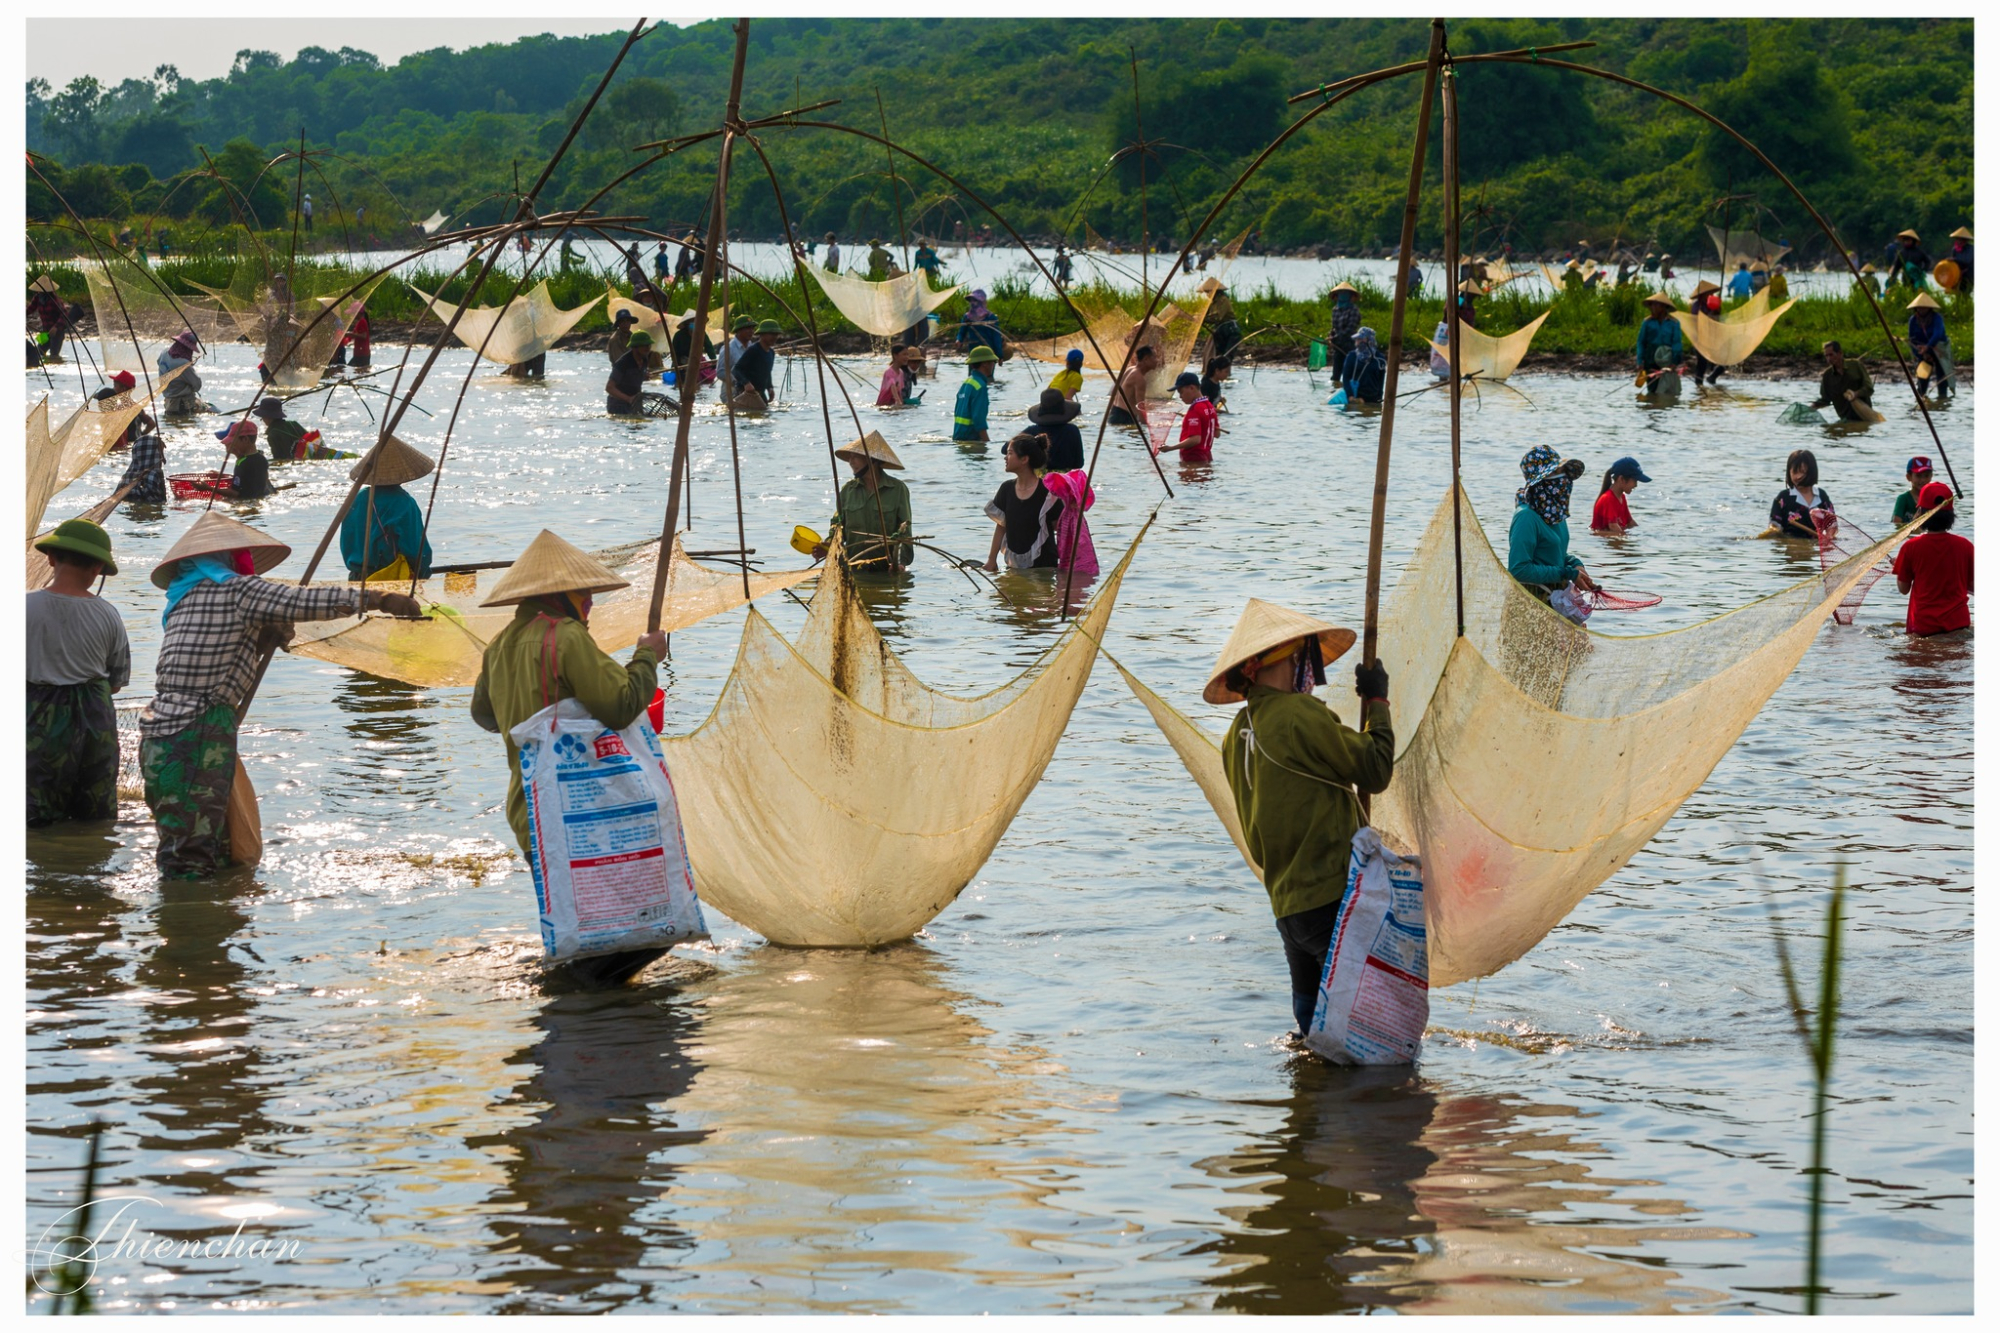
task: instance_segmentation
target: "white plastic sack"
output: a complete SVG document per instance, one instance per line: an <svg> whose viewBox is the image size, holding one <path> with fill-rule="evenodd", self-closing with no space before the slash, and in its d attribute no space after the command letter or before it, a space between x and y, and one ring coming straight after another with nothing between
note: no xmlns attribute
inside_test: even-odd
<svg viewBox="0 0 2000 1333"><path fill-rule="evenodd" d="M621 731L605 728L575 699L565 699L533 715L513 730L528 807L532 869L546 954L553 962L606 953L662 947L708 935L689 866L675 792L655 733L644 714Z"/></svg>
<svg viewBox="0 0 2000 1333"><path fill-rule="evenodd" d="M1342 1065L1414 1064L1428 1020L1428 963L1423 884L1417 859L1401 857L1384 847L1373 829L1363 827L1354 837L1347 883L1306 1044L1316 1054Z"/></svg>
<svg viewBox="0 0 2000 1333"><path fill-rule="evenodd" d="M1594 603L1572 584L1552 590L1549 605L1561 615L1575 623L1581 625L1588 619L1594 608Z"/></svg>

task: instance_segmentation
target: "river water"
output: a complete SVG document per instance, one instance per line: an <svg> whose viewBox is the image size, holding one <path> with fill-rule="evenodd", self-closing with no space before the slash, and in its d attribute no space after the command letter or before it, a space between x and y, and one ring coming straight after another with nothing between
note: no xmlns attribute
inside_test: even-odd
<svg viewBox="0 0 2000 1333"><path fill-rule="evenodd" d="M916 940L873 953L779 949L709 911L714 934L615 994L560 993L540 982L531 884L502 819L503 749L469 721L466 689L420 690L281 655L246 721L243 751L264 803L265 862L206 884L159 882L143 805L115 825L30 834L27 897L27 1224L32 1242L76 1205L90 1122L106 1121L98 1217L210 1253L100 1262L100 1309L369 1311L1440 1312L1797 1311L1804 1266L1811 1085L1774 962L1769 905L1814 975L1814 934L1839 867L1852 887L1833 1102L1826 1247L1831 1309L1884 1314L1972 1309L1972 644L1907 641L1893 584L1881 584L1851 627L1827 626L1795 673L1665 831L1526 958L1494 977L1434 994L1431 1033L1416 1071L1338 1072L1286 1050L1286 976L1266 899L1147 715L1101 663L1043 780L978 878ZM1603 628L1636 634L1692 623L1815 572L1815 555L1755 540L1790 448L1812 446L1839 511L1882 532L1908 454L1933 451L1908 400L1883 391L1889 422L1855 434L1777 424L1807 384L1744 381L1650 411L1614 379L1525 374L1466 413L1466 484L1489 531L1503 535L1523 449L1545 440L1599 468L1629 452L1649 469L1627 540L1576 540L1602 582L1666 599ZM1327 408L1325 378L1268 368L1235 380L1214 465L1170 470L1171 500L1138 447L1106 445L1092 521L1101 553L1116 554L1157 506L1106 642L1140 676L1218 731L1228 712L1199 704L1199 682L1249 594L1358 623L1376 420ZM432 534L442 561L509 557L544 525L589 548L657 532L672 427L601 416L602 359L556 352L543 385L476 377L441 482ZM1020 575L976 585L931 556L881 609L884 633L925 680L964 693L1004 682L1057 633L1047 589ZM809 366L792 362L783 410L740 431L747 538L776 568L794 523L823 527L833 486ZM860 414L903 454L920 529L954 552L983 557L999 453L946 442L958 367L948 363L920 409ZM1398 569L1446 487L1445 404L1432 392L1406 403L1390 491L1388 569ZM189 504L112 518L139 699L149 693L162 600L145 575L199 512ZM692 728L721 687L743 619L740 611L674 635L668 729ZM239 513L295 545L294 575L344 490L344 468L324 462L276 469L290 489ZM706 413L696 427L692 547L736 546L726 429ZM355 449L384 399L345 388L293 411ZM454 353L402 433L433 453L465 356ZM236 406L254 392L253 353L226 346L203 368L212 401ZM994 394L996 434L1027 406L1047 368L1012 364ZM1962 483L1973 486L1971 394L1937 415ZM169 433L170 471L217 464L209 420ZM110 460L55 502L59 518L107 492L122 464ZM763 608L789 634L804 614L781 596Z"/></svg>

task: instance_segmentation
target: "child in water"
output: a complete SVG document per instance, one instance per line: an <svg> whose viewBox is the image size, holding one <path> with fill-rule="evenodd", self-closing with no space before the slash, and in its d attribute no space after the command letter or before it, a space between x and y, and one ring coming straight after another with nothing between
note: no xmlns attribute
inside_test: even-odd
<svg viewBox="0 0 2000 1333"><path fill-rule="evenodd" d="M1775 497L1770 510L1770 526L1766 534L1775 536L1817 538L1818 530L1813 517L1814 510L1825 510L1830 516L1835 508L1826 491L1818 485L1817 461L1812 451L1800 448L1788 456L1786 475L1789 485Z"/></svg>
<svg viewBox="0 0 2000 1333"><path fill-rule="evenodd" d="M1635 490L1638 484L1651 482L1634 457L1626 456L1615 461L1604 475L1600 494L1594 505L1591 526L1592 533L1615 536L1630 530L1635 524L1625 497Z"/></svg>
<svg viewBox="0 0 2000 1333"><path fill-rule="evenodd" d="M1905 630L1912 636L1938 635L1971 629L1968 600L1974 581L1974 547L1970 541L1950 531L1955 522L1954 498L1950 486L1938 481L1925 485L1917 497L1918 513L1936 509L1920 532L1901 545L1892 564L1899 591L1909 596Z"/></svg>

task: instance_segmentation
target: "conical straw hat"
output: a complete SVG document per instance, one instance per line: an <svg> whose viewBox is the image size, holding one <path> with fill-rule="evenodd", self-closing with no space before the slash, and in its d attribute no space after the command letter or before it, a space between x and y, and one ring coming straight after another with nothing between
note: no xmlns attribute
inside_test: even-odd
<svg viewBox="0 0 2000 1333"><path fill-rule="evenodd" d="M1952 239L1962 239L1969 242L1974 240L1973 234L1969 228L1962 226L1949 234Z"/></svg>
<svg viewBox="0 0 2000 1333"><path fill-rule="evenodd" d="M1694 288L1691 296L1696 298L1721 291L1720 287L1712 281L1702 280Z"/></svg>
<svg viewBox="0 0 2000 1333"><path fill-rule="evenodd" d="M1927 309L1936 310L1941 308L1939 304L1928 292L1920 294L1909 303L1906 309Z"/></svg>
<svg viewBox="0 0 2000 1333"><path fill-rule="evenodd" d="M52 294L58 294L58 287L50 275L43 274L38 276L31 285L32 289Z"/></svg>
<svg viewBox="0 0 2000 1333"><path fill-rule="evenodd" d="M1673 309L1677 304L1673 295L1664 291L1657 291L1644 298L1644 305L1664 305Z"/></svg>
<svg viewBox="0 0 2000 1333"><path fill-rule="evenodd" d="M497 582L481 606L513 605L531 597L569 592L602 593L630 587L629 582L592 556L550 531L544 528Z"/></svg>
<svg viewBox="0 0 2000 1333"><path fill-rule="evenodd" d="M377 486L401 485L430 474L436 466L432 459L392 434L383 440L371 459L365 457L350 470L350 479Z"/></svg>
<svg viewBox="0 0 2000 1333"><path fill-rule="evenodd" d="M1223 704L1241 701L1245 696L1226 685L1226 678L1231 669L1284 643L1317 634L1321 645L1322 662L1329 665L1351 648L1357 638L1354 632L1259 599L1251 598L1219 656L1202 694L1206 703Z"/></svg>
<svg viewBox="0 0 2000 1333"><path fill-rule="evenodd" d="M152 573L151 580L157 588L168 588L178 572L178 561L192 557L248 549L251 553L255 572L261 575L281 564L291 553L290 546L248 525L209 510L176 542Z"/></svg>
<svg viewBox="0 0 2000 1333"><path fill-rule="evenodd" d="M884 468L902 470L904 465L878 431L870 431L862 438L836 451L836 456L844 458L866 458L879 462Z"/></svg>

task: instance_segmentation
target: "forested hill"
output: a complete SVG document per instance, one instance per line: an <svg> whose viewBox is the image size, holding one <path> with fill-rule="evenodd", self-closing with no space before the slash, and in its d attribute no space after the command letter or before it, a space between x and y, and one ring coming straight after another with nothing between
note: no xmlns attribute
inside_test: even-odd
<svg viewBox="0 0 2000 1333"><path fill-rule="evenodd" d="M878 90L892 137L960 176L1027 232L1138 236L1142 165L1150 230L1178 234L1294 116L1289 93L1424 54L1428 27L1421 19L947 19L758 19L753 22L745 107L752 116L838 96L826 117L876 131ZM305 139L338 154L319 163L339 205L317 190L322 217L365 204L369 231L437 209L471 221L497 217L495 194L537 174L623 38L610 34L421 53L386 69L363 50L307 48L291 62L248 48L225 78L187 82L165 66L150 80L27 87L28 146L61 162L60 189L90 217L229 219L228 201L211 180L187 179L206 147L238 187L248 187L264 159ZM1451 29L1457 54L1588 39L1598 46L1568 57L1685 94L1736 125L1788 172L1864 253L1906 225L1933 241L1972 218L1972 20L1572 20L1467 20ZM1518 66L1466 66L1460 77L1466 195L1483 249L1503 238L1524 249L1620 239L1694 253L1725 192L1748 197L1729 206L1811 250L1810 219L1744 154L1689 113L1611 82ZM1352 96L1279 151L1223 217L1225 231L1257 227L1266 246L1380 247L1395 239L1419 84L1407 78ZM629 147L716 123L733 52L725 19L650 33L633 53L544 196L544 207L575 206L635 161ZM895 217L882 149L850 136L779 130L763 136L801 227L893 233ZM601 206L679 224L699 215L715 154L707 145L650 168ZM905 164L904 212L935 233L972 209L934 178ZM736 174L732 222L753 235L780 230L771 192L753 156ZM1144 133L1159 145L1106 171L1107 159L1134 138L1132 58L1136 51ZM282 189L268 175L250 200L262 226L287 217L290 175ZM53 219L54 202L30 182L30 219Z"/></svg>

